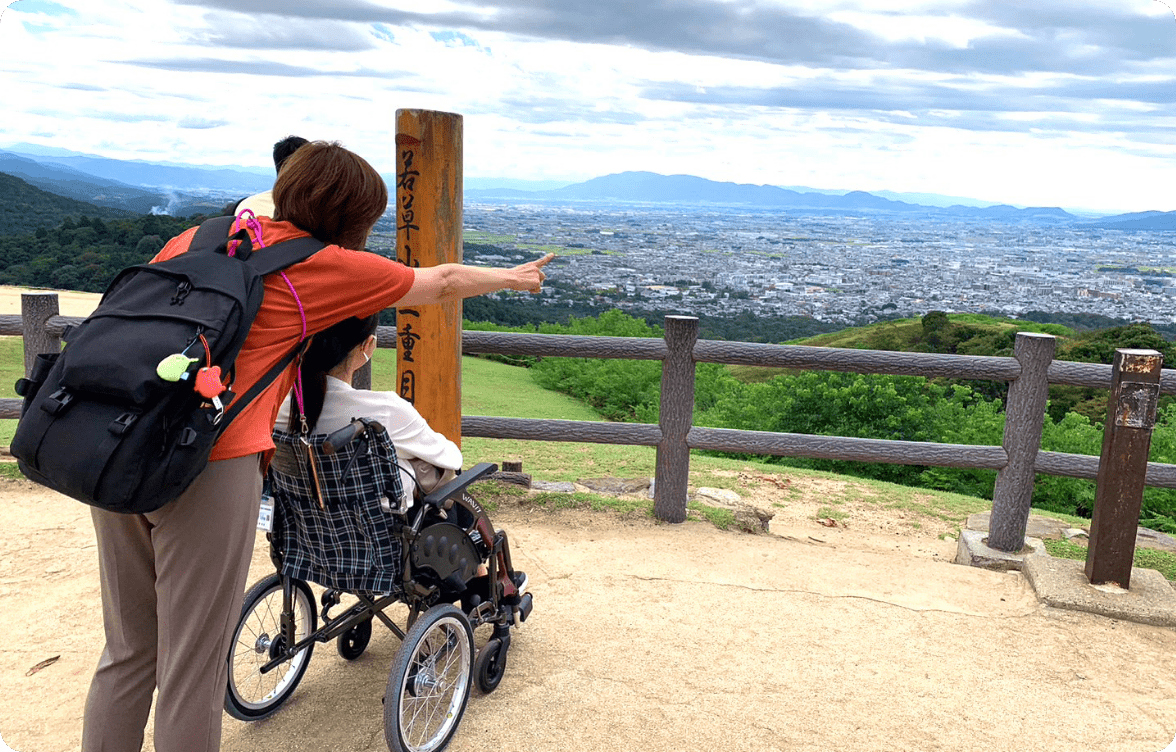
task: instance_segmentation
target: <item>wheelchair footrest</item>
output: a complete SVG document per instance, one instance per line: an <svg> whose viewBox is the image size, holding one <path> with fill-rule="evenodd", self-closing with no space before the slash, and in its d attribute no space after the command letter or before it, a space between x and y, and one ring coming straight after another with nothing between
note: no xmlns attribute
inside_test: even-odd
<svg viewBox="0 0 1176 752"><path fill-rule="evenodd" d="M533 608L533 597L531 593L525 593L522 597L514 612L515 620L515 625L521 625L529 616Z"/></svg>

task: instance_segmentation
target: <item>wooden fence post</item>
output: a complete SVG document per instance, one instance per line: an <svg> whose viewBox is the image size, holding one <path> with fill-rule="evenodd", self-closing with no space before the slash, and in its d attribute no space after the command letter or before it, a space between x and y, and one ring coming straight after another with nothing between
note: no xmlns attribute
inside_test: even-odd
<svg viewBox="0 0 1176 752"><path fill-rule="evenodd" d="M659 421L662 437L657 448L654 493L654 514L657 519L669 522L683 522L686 518L690 455L687 437L692 425L694 402L695 370L693 350L698 334L698 318L685 316L666 316L665 321L665 339L667 350L662 371Z"/></svg>
<svg viewBox="0 0 1176 752"><path fill-rule="evenodd" d="M1112 385L1096 484L1096 497L1091 526L1085 572L1092 585L1114 584L1127 590L1129 586L1152 432L1155 422L1160 386L1162 355L1151 349L1117 349L1112 372Z"/></svg>
<svg viewBox="0 0 1176 752"><path fill-rule="evenodd" d="M1035 464L1040 445L1048 393L1048 370L1057 342L1053 335L1020 332L1016 335L1014 354L1021 367L1020 375L1009 384L1003 442L1008 459L1006 466L999 471L996 481L987 544L990 548L1007 552L1016 552L1022 550L1031 505L1035 473Z"/></svg>
<svg viewBox="0 0 1176 752"><path fill-rule="evenodd" d="M419 110L400 109L396 113L397 181L395 191L397 226L397 260L411 267L426 267L462 261L462 117L456 114ZM461 341L462 303L458 302L397 309L397 379L399 395L413 404L433 429L460 445L461 435Z"/></svg>
<svg viewBox="0 0 1176 752"><path fill-rule="evenodd" d="M47 330L46 323L51 317L59 315L59 300L56 292L34 292L21 294L24 359L24 371L26 377L31 375L31 369L37 354L61 352L61 343L59 336Z"/></svg>

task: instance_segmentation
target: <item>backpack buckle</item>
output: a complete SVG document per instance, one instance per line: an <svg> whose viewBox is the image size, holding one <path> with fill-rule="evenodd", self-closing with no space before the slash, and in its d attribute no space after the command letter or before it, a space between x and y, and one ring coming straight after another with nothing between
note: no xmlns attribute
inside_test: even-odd
<svg viewBox="0 0 1176 752"><path fill-rule="evenodd" d="M65 389L61 388L51 394L41 406L43 410L52 416L57 416L69 406L74 400L74 396Z"/></svg>
<svg viewBox="0 0 1176 752"><path fill-rule="evenodd" d="M113 434L117 436L121 436L126 433L139 417L136 413L126 412L119 416L108 426L108 430Z"/></svg>

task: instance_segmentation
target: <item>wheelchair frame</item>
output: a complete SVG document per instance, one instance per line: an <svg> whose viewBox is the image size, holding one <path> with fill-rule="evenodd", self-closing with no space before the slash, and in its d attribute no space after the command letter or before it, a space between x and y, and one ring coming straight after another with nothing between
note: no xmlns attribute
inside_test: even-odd
<svg viewBox="0 0 1176 752"><path fill-rule="evenodd" d="M506 532L494 529L484 508L466 491L471 484L498 469L494 464L480 463L417 501L407 512L391 512L404 518L394 534L400 539L403 570L399 591L384 594L327 587L321 597L321 614L316 615L314 594L306 581L284 574L282 556L272 531L266 534L276 572L255 583L247 592L228 657L229 678L224 707L232 717L251 722L273 715L291 695L306 671L315 644L336 640L339 655L348 661L361 657L371 639L373 618L380 621L402 641L391 667L384 699L385 737L391 752L434 752L444 749L457 729L474 681L484 694L493 691L504 676L512 626L523 623L533 608L531 593L517 593ZM244 698L234 670L238 656L253 657L257 681L289 664L270 691L256 701ZM243 630L262 603L272 616L271 601L280 589L281 608L273 631L262 629L243 642ZM461 550L474 548L488 574L469 578L445 564ZM380 425L361 418L324 441L324 451L332 451ZM439 719L437 728L415 728L421 712L406 713L406 708L435 700L447 704L442 713L428 712L426 720ZM397 602L409 607L406 627L402 630L383 610ZM475 656L473 630L483 625L493 625L493 634ZM347 593L358 601L336 617L329 614ZM465 540L449 540L459 530Z"/></svg>

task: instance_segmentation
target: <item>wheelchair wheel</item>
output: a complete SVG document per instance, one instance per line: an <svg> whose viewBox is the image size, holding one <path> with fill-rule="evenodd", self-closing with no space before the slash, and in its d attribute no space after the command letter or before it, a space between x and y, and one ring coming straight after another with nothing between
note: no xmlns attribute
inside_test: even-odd
<svg viewBox="0 0 1176 752"><path fill-rule="evenodd" d="M431 608L415 621L394 657L384 700L385 739L391 752L436 752L445 748L456 731L468 701L471 689L474 646L473 632L468 617L452 604L442 604Z"/></svg>
<svg viewBox="0 0 1176 752"><path fill-rule="evenodd" d="M340 656L349 661L355 660L363 654L372 636L372 621L370 617L349 628L337 638L337 649Z"/></svg>
<svg viewBox="0 0 1176 752"><path fill-rule="evenodd" d="M224 707L228 714L240 720L255 721L271 715L287 700L297 686L308 667L313 650L314 642L264 675L259 670L268 662L285 654L287 646L281 634L282 582L276 573L259 580L246 594L241 618L234 632L228 660L229 675ZM295 642L303 640L317 629L317 618L314 595L306 582L294 579L293 606L295 625Z"/></svg>
<svg viewBox="0 0 1176 752"><path fill-rule="evenodd" d="M478 651L474 669L477 685L482 694L489 694L495 690L503 678L507 662L507 646L500 638L492 638Z"/></svg>

